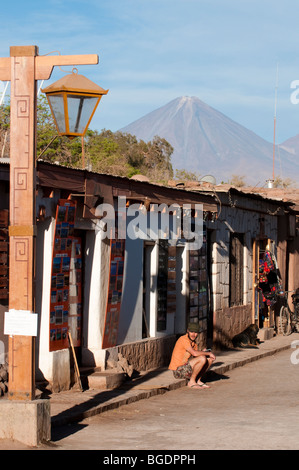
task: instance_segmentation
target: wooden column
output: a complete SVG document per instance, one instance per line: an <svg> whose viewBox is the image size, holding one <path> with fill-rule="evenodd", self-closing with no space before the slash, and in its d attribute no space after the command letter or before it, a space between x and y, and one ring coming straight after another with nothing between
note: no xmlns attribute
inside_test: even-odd
<svg viewBox="0 0 299 470"><path fill-rule="evenodd" d="M11 47L10 51L11 61L11 92L10 149L10 224L9 228L10 242L9 297L9 309L34 311L34 253L35 231L35 166L36 104L35 57L38 53L36 46L27 46L25 47ZM20 336L16 335L9 338L9 399L33 399L35 387L34 378L34 338L29 336Z"/></svg>

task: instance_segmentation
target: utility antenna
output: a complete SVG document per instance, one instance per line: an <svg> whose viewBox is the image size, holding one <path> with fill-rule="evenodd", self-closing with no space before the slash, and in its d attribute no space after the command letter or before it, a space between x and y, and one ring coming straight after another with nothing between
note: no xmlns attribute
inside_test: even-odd
<svg viewBox="0 0 299 470"><path fill-rule="evenodd" d="M277 100L278 81L278 62L277 64L276 78L275 95L275 100L274 119L274 128L273 147L273 173L272 178L274 182L275 176L275 142L276 124L276 118Z"/></svg>

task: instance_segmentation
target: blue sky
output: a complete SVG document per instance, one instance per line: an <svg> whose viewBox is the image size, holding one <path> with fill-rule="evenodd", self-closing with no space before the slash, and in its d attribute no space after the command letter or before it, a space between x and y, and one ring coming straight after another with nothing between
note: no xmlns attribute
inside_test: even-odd
<svg viewBox="0 0 299 470"><path fill-rule="evenodd" d="M1 4L0 57L9 57L9 47L13 45L38 45L40 56L58 50L62 55L97 53L100 59L99 65L77 67L80 72L110 92L104 96L92 121L90 127L99 131L104 128L115 131L180 96L195 96L272 143L275 102L276 68L278 63L277 115L276 142L280 143L299 133L299 106L291 103L291 82L299 79L299 3L293 0L167 0L66 0L49 0L45 2L15 0ZM56 67L48 84L60 78L63 73Z"/></svg>

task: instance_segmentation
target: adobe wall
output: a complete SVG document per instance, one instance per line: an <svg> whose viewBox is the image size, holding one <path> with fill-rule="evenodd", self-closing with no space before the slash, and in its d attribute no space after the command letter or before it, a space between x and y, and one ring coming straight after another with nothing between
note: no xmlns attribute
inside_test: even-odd
<svg viewBox="0 0 299 470"><path fill-rule="evenodd" d="M129 364L131 364L136 371L143 371L161 367L168 367L174 346L177 339L177 335L173 335L160 338L149 338L133 343L129 343L117 346L118 352L122 354L122 356L126 358Z"/></svg>
<svg viewBox="0 0 299 470"><path fill-rule="evenodd" d="M252 200L235 195L226 200L227 196L221 195L223 203L217 220L207 227L212 230L211 262L212 260L211 278L213 317L213 348L230 347L232 338L253 323L252 308L253 284L253 240L262 235L273 240L277 247L277 217L273 215L274 209L267 201L257 200ZM243 280L243 305L230 307L229 291L230 287L230 233L244 233Z"/></svg>
<svg viewBox="0 0 299 470"><path fill-rule="evenodd" d="M252 306L253 305L249 304L244 306L227 307L223 309L214 312L214 321L213 342L213 346L217 349L221 349L227 347L232 347L231 339L237 334L238 334L246 328L252 323Z"/></svg>

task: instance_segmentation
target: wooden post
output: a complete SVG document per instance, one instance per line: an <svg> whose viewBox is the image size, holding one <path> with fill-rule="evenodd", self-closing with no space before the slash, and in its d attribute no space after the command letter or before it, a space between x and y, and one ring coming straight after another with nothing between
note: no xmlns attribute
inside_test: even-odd
<svg viewBox="0 0 299 470"><path fill-rule="evenodd" d="M10 48L11 62L11 102L10 135L10 217L9 235L10 239L9 288L9 309L34 311L34 263L35 213L35 159L36 117L35 58L38 49L34 46ZM34 342L33 337L15 335L9 338L9 399L33 399L35 387L34 380Z"/></svg>
<svg viewBox="0 0 299 470"><path fill-rule="evenodd" d="M55 65L65 65L98 64L98 55L50 56L39 56L37 46L15 46L10 48L10 58L0 58L0 80L11 81L10 159L10 224L9 228L10 246L9 271L9 309L35 311L35 255L36 217L35 213L36 197L35 165L36 141L36 81L49 79ZM10 400L32 400L35 396L35 367L34 338L30 336L23 336L15 335L9 338L9 388L8 392Z"/></svg>

